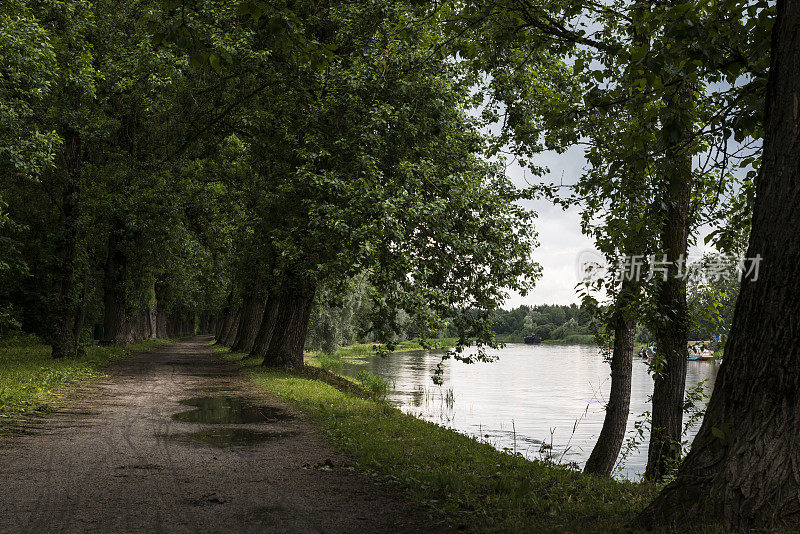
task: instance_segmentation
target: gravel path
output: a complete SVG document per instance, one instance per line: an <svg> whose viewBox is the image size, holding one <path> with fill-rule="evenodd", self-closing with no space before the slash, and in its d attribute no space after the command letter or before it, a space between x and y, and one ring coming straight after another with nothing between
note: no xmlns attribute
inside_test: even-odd
<svg viewBox="0 0 800 534"><path fill-rule="evenodd" d="M302 415L266 395L238 373L235 367L212 356L207 338L196 338L135 355L109 369L110 378L83 387L54 414L29 420L23 427L24 435L0 436L0 532L424 532L437 530L423 513L402 501L390 489L352 471L348 458L331 449ZM237 425L236 418L249 422Z"/></svg>

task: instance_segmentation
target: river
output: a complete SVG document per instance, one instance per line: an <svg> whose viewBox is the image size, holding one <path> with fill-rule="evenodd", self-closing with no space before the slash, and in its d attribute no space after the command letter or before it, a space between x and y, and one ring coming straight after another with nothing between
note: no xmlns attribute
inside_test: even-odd
<svg viewBox="0 0 800 534"><path fill-rule="evenodd" d="M508 344L505 348L488 352L499 357L496 361L470 364L449 360L444 363L443 386L434 385L431 378L443 351L416 351L394 354L384 358L373 356L345 359L344 372L354 377L360 369L384 377L392 385L387 399L409 414L440 424L490 443L499 449L519 452L529 458L548 458L563 463L574 463L583 467L601 430L610 383L610 368L593 345L538 345ZM636 358L633 364L631 408L627 435L635 435L634 425L650 407L649 397L652 393L653 381L646 362ZM621 478L639 479L645 468L648 435L637 450L631 448L614 475ZM705 380L706 392L710 394L719 365L713 362L688 362L687 389ZM700 424L688 432L691 439Z"/></svg>

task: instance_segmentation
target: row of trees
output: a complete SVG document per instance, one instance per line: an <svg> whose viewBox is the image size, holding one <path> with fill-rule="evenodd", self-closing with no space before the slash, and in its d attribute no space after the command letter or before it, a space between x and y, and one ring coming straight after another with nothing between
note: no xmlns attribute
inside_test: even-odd
<svg viewBox="0 0 800 534"><path fill-rule="evenodd" d="M578 343L595 343L598 329L603 330L605 325L596 320L596 309L588 309L573 304L569 305L523 305L509 310L501 309L496 311L491 330L502 340L521 343L526 336L536 335L543 340L559 340ZM729 334L735 301L738 294L738 274L734 263L730 258L708 253L697 266L713 264L715 276L690 279L687 294L689 314L689 340L696 341L726 340ZM351 293L335 302L320 297L312 310L305 346L306 350L321 351L332 354L342 347L350 344L377 341L371 334L371 301L366 297L371 290L366 283L356 283ZM419 338L420 331L409 315L401 309L398 314L396 337L399 341ZM653 335L642 323L636 327L635 343L653 344ZM436 332L437 337L457 336L458 332L448 325ZM606 342L607 331L602 331L601 342Z"/></svg>
<svg viewBox="0 0 800 534"><path fill-rule="evenodd" d="M571 336L590 336L593 332L593 322L590 313L573 303L572 305L541 305L531 306L523 305L515 309L498 311L496 320L493 328L496 333L512 340L521 342L524 337L531 335L538 335L542 340L555 339L565 339Z"/></svg>
<svg viewBox="0 0 800 534"><path fill-rule="evenodd" d="M749 210L755 209L748 256L768 258L757 283L743 283L723 366L705 422L677 480L648 509L643 519L661 524L719 521L730 527L797 523L797 401L797 297L790 277L798 268L798 150L795 132L800 7L792 0L778 1L776 28L769 39L776 8L765 0L586 2L306 2L139 0L113 5L82 0L11 0L0 18L2 57L0 92L0 233L1 321L44 334L57 358L77 355L87 322L102 317L107 344L201 330L272 365L300 365L314 302L351 310L353 294L368 301L370 336L389 345L408 323L422 338L451 327L461 342L494 345L494 314L509 289L525 293L539 273L530 256L535 243L531 217L517 202L540 194L583 210L583 228L612 263L626 255L655 255L666 259L668 275L664 280L602 279L586 290L584 306L607 325L611 345L612 385L604 429L585 470L607 474L620 450L629 409L631 362L636 323L646 323L658 346L647 478L661 479L679 458L689 317L685 278L676 275L696 231L705 222L724 221L713 234L721 250L734 249L748 231ZM543 149L559 150L584 145L589 167L567 194L547 183L520 192L486 156L508 150L527 165ZM485 121L502 123L500 136L487 139L467 110L479 104ZM759 178L752 169L761 163L751 146L764 137L764 155ZM593 300L594 289L605 291L607 303Z"/></svg>
<svg viewBox="0 0 800 534"><path fill-rule="evenodd" d="M611 262L627 255L654 255L667 261L666 277L647 280L611 276L594 286L611 296L605 319L612 333L612 386L604 428L585 470L605 474L617 457L629 410L631 357L636 320L642 319L652 332L658 346L646 478L661 479L680 458L688 327L687 282L679 270L698 226L706 222L729 222L714 233L719 249L733 252L750 229L748 213L754 210L746 258L764 258L759 278L742 280L724 361L701 429L675 479L639 518L642 525L693 526L717 523L733 530L756 526L796 528L800 519L797 503L800 481L793 466L797 465L799 348L796 276L798 268L800 158L798 148L796 101L800 79L800 3L790 0L779 0L776 6L767 2L614 2L608 3L494 2L472 6L466 25L460 12L450 18L470 36L462 51L489 73L493 100L507 127L504 140L523 157L543 146L558 149L578 143L585 144L589 168L567 198L556 201L581 205L584 227ZM571 78L557 67L570 63ZM763 141L763 153L747 151Z"/></svg>
<svg viewBox="0 0 800 534"><path fill-rule="evenodd" d="M173 336L199 330L216 333L219 340L263 358L268 365L300 365L314 301L343 311L353 307L352 298L368 302L363 322L374 340L390 342L410 329L427 337L447 325L462 339L494 343L489 319L509 288L525 292L539 273L530 253L535 243L530 214L516 204L524 196L485 155L487 143L467 111L474 76L434 46L443 39L437 26L416 29L413 39L401 29L426 8L394 3L293 4L136 1L121 7L84 1L16 1L3 17L3 56L10 58L2 83L3 199L2 237L6 243L0 274L12 282L2 288L3 321L44 335L57 358L77 355L90 323L103 322L105 343L121 344L145 337Z"/></svg>
<svg viewBox="0 0 800 534"><path fill-rule="evenodd" d="M622 258L634 256L664 259L667 277L647 279L620 276L614 270L584 290L584 305L606 326L604 344L611 346L612 385L604 429L585 471L609 474L622 445L629 411L631 366L637 322L645 324L657 346L647 479L661 479L679 462L689 324L686 279L678 275L698 227L707 222L720 226L713 235L722 251L733 248L747 232L746 224L755 159L754 147L760 139L772 6L764 2L663 2L562 3L556 2L493 2L450 14L449 19L465 36L461 51L480 70L488 73L486 115L502 118L503 130L498 143L527 162L541 149L563 150L576 145L584 147L588 168L566 195L553 185L543 184L536 188L561 204L581 207L583 229L613 266ZM597 291L608 296L607 302L596 302Z"/></svg>

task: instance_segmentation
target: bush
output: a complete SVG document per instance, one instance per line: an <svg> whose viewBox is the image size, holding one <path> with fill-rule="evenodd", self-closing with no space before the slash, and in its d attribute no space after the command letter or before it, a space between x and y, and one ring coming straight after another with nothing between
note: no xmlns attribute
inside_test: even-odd
<svg viewBox="0 0 800 534"><path fill-rule="evenodd" d="M389 391L389 382L379 376L375 375L361 369L356 375L356 378L364 388L371 392L376 399L383 399Z"/></svg>
<svg viewBox="0 0 800 534"><path fill-rule="evenodd" d="M557 329L556 325L552 324L546 324L535 327L534 334L540 336L544 340L549 339L553 337L553 331Z"/></svg>
<svg viewBox="0 0 800 534"><path fill-rule="evenodd" d="M553 330L551 334L551 339L564 339L573 332L568 329L562 325Z"/></svg>
<svg viewBox="0 0 800 534"><path fill-rule="evenodd" d="M321 368L326 371L337 373L341 372L343 364L340 357L336 356L332 356L324 353L320 353L317 357Z"/></svg>
<svg viewBox="0 0 800 534"><path fill-rule="evenodd" d="M43 344L42 340L34 334L17 333L19 334L8 335L4 337L0 338L0 347L28 347Z"/></svg>

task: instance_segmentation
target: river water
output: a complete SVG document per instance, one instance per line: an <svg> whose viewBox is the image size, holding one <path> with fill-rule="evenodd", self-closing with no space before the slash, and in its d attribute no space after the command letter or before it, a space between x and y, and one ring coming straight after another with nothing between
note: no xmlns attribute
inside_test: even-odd
<svg viewBox="0 0 800 534"><path fill-rule="evenodd" d="M416 351L394 354L384 358L374 356L346 359L343 372L353 377L361 369L385 378L392 385L388 398L405 412L451 428L490 443L497 448L518 452L529 458L548 458L564 463L575 463L583 467L601 430L610 383L610 367L593 345L538 345L508 344L505 348L489 352L500 357L496 361L470 364L449 360L444 363L443 386L434 385L431 378L443 351ZM633 364L631 410L628 427L628 436L635 435L634 425L650 407L649 399L654 385L646 362L636 358ZM645 433L643 444L636 449L629 449L627 456L615 472L616 477L638 479L645 469L648 437ZM706 392L710 394L719 365L713 362L688 362L687 390L704 380ZM688 433L690 439L699 427L699 423Z"/></svg>

